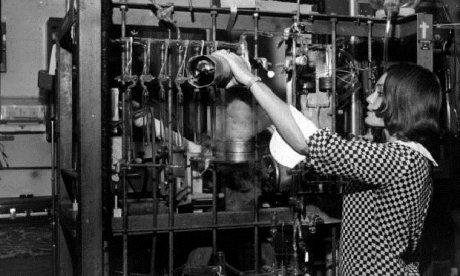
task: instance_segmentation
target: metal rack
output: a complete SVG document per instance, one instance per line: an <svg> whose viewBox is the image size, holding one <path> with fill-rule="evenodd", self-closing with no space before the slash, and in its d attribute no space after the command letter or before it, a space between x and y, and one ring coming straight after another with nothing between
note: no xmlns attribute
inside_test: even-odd
<svg viewBox="0 0 460 276"><path fill-rule="evenodd" d="M57 51L58 59L55 147L56 159L54 202L56 245L55 275L109 275L108 254L104 255L103 231L110 231L111 235L123 235L123 275L129 275L128 256L128 235L168 233L169 276L174 272L174 233L188 231L213 231L213 252L217 250L216 237L217 231L223 229L254 228L254 255L258 256L258 228L272 226L272 216L275 212L280 223L292 224L292 211L288 208L261 209L248 212L218 212L215 207L217 195L214 187L212 212L204 213L175 214L171 204L168 214L157 214L155 207L152 215L128 215L128 208L126 181L123 181L123 214L121 218L111 218L106 230L103 223L102 174L101 102L102 89L101 40L101 1L91 0L79 0L67 13L60 31ZM269 7L270 1L263 1L267 6L238 9L238 18L234 18L230 9L207 3L195 3L192 10L187 0L174 1L174 16L179 27L211 29L214 35L208 37L206 44L216 44L215 29L230 29L244 31L253 31L256 20L260 32L280 33L285 26L290 26L296 18L305 24L306 32L331 35L334 49L336 36L384 37L385 21L369 17L357 17L271 10L263 7ZM396 39L416 34L418 63L432 70L433 58L431 40L432 19L430 15L419 14L394 21ZM129 1L122 0L113 0L111 4L115 23L127 11L156 10L148 0ZM128 153L129 145L124 144L122 171L131 167L144 166L166 171L177 166L168 160L164 164L138 165L132 163ZM166 8L169 1L158 0L158 4ZM172 156L173 145L168 144L168 155ZM127 40L123 25L121 41ZM128 129L128 118L124 118L124 128ZM147 43L157 43L155 39L147 39ZM123 111L128 110L125 97ZM173 99L167 99L167 103L170 108ZM335 98L335 82L331 93ZM157 199L152 195L153 207ZM212 180L216 188L215 173ZM167 123L172 123L169 113ZM254 266L257 271L258 264L256 259ZM169 197L174 197L172 188ZM123 97L130 96L124 92ZM171 135L167 141L172 142ZM140 25L146 22L135 22Z"/></svg>

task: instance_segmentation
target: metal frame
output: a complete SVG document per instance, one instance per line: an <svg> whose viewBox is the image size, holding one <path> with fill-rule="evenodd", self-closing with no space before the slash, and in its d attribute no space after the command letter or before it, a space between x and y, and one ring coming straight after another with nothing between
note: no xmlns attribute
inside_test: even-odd
<svg viewBox="0 0 460 276"><path fill-rule="evenodd" d="M101 161L101 0L77 0L76 10L72 6L67 13L59 33L57 88L57 117L55 138L56 144L56 164L55 175L56 187L53 195L56 200L55 207L56 238L55 243L58 248L55 260L55 275L102 275L109 272L104 270L103 247ZM259 226L271 226L271 216L275 211L280 222L288 223L293 219L290 210L281 209L241 213L217 212L214 207L212 213L197 214L159 215L152 219L152 215L138 216L124 216L124 219L112 219L112 230L114 235L142 234L162 232L170 232L170 246L174 242L171 238L175 232L183 231L210 230L237 228L254 228L256 240ZM385 21L369 17L356 17L299 13L298 19L310 22L307 28L312 33L340 36L350 35L380 37L384 37ZM179 27L212 28L209 14L215 14L217 29L226 29L230 16L230 9L196 3L193 11L195 20L191 22L189 2L184 0L175 1L175 14ZM428 68L432 68L432 48L425 48L431 37L430 28L425 38L419 26L425 21L431 28L430 15L416 15L395 21L395 34L397 38L417 34L419 44L417 49L419 63ZM266 10L259 8L257 12L258 28L260 32L279 32L284 27L292 24L295 12ZM256 11L252 9L240 9L234 25L234 30L252 30ZM122 5L134 10L153 9L148 0L128 1L112 0L114 12ZM76 212L72 211L72 197L76 197L80 208ZM128 275L128 265L124 263L123 274ZM157 0L162 6L171 1ZM73 184L77 191L72 190ZM75 42L69 44L69 39ZM113 20L117 20L116 13Z"/></svg>
<svg viewBox="0 0 460 276"><path fill-rule="evenodd" d="M57 59L56 115L57 123L55 136L56 158L56 166L54 174L56 183L53 196L56 200L55 206L56 244L58 248L54 261L54 275L103 275L102 207L101 158L101 25L101 1L95 0L75 0L76 8L71 3L70 8L65 17L58 36Z"/></svg>

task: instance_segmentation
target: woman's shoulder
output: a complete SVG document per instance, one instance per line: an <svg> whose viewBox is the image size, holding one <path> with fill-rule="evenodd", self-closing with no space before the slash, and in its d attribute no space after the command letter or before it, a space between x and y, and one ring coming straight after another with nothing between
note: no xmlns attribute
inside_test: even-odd
<svg viewBox="0 0 460 276"><path fill-rule="evenodd" d="M398 151L402 159L412 171L425 175L424 172L428 172L431 165L437 166L436 162L429 151L420 144L415 142L396 141L396 142L385 143L389 145L388 146L393 148Z"/></svg>

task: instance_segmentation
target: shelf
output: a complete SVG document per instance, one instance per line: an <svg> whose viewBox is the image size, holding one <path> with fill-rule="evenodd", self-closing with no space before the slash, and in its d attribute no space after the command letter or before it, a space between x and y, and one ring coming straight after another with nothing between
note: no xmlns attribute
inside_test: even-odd
<svg viewBox="0 0 460 276"><path fill-rule="evenodd" d="M283 223L288 225L293 223L293 215L290 208L284 207L280 208L273 208L261 209L259 212L259 219L256 224L254 220L254 215L252 211L231 212L225 211L217 213L217 225L213 225L213 219L212 212L196 213L183 213L174 215L174 225L173 230L176 232L210 230L214 228L221 229L246 228L250 228L255 226L268 227L272 226L272 217L275 213L278 225ZM146 234L155 231L160 232L166 232L170 230L168 226L168 214L159 214L157 217L157 229L152 228L152 214L144 214L142 215L132 215L128 217L128 222L130 234ZM122 226L123 222L122 218L112 218L112 228L114 235L118 235L122 234L123 230ZM328 218L330 219L324 219L324 224L334 224L341 223L339 219Z"/></svg>
<svg viewBox="0 0 460 276"><path fill-rule="evenodd" d="M45 209L51 209L51 204L52 196L35 196L37 197L24 198L16 197L0 198L0 213L9 213L11 208L15 208L17 212L20 212L29 210L33 210L33 211L37 210L41 211Z"/></svg>
<svg viewBox="0 0 460 276"><path fill-rule="evenodd" d="M174 215L174 231L191 231L211 229L214 228L212 212L206 212L202 213L183 213ZM148 233L156 230L159 232L166 232L169 230L168 223L169 214L159 214L157 217L157 229L152 229L152 214L146 214L144 215L136 215L128 217L129 232L136 234ZM220 229L243 228L254 227L254 215L252 211L230 212L217 212L217 224L216 228ZM287 223L292 221L292 215L289 208L272 208L268 209L262 209L259 213L259 226L270 226L272 214L276 214L277 221ZM114 218L112 221L112 227L114 234L121 234L122 230L122 218Z"/></svg>

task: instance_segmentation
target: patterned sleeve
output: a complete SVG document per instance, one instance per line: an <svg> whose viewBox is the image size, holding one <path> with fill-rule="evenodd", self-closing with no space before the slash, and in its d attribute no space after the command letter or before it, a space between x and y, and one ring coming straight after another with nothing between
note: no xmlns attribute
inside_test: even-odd
<svg viewBox="0 0 460 276"><path fill-rule="evenodd" d="M379 186L384 186L394 184L395 179L401 179L408 175L411 165L411 157L399 150L393 144L385 143L380 144L364 141L351 141L343 139L337 134L325 129L321 129L314 133L310 138L308 142L308 149L307 162L312 166L320 173L340 176L350 180L353 180Z"/></svg>

